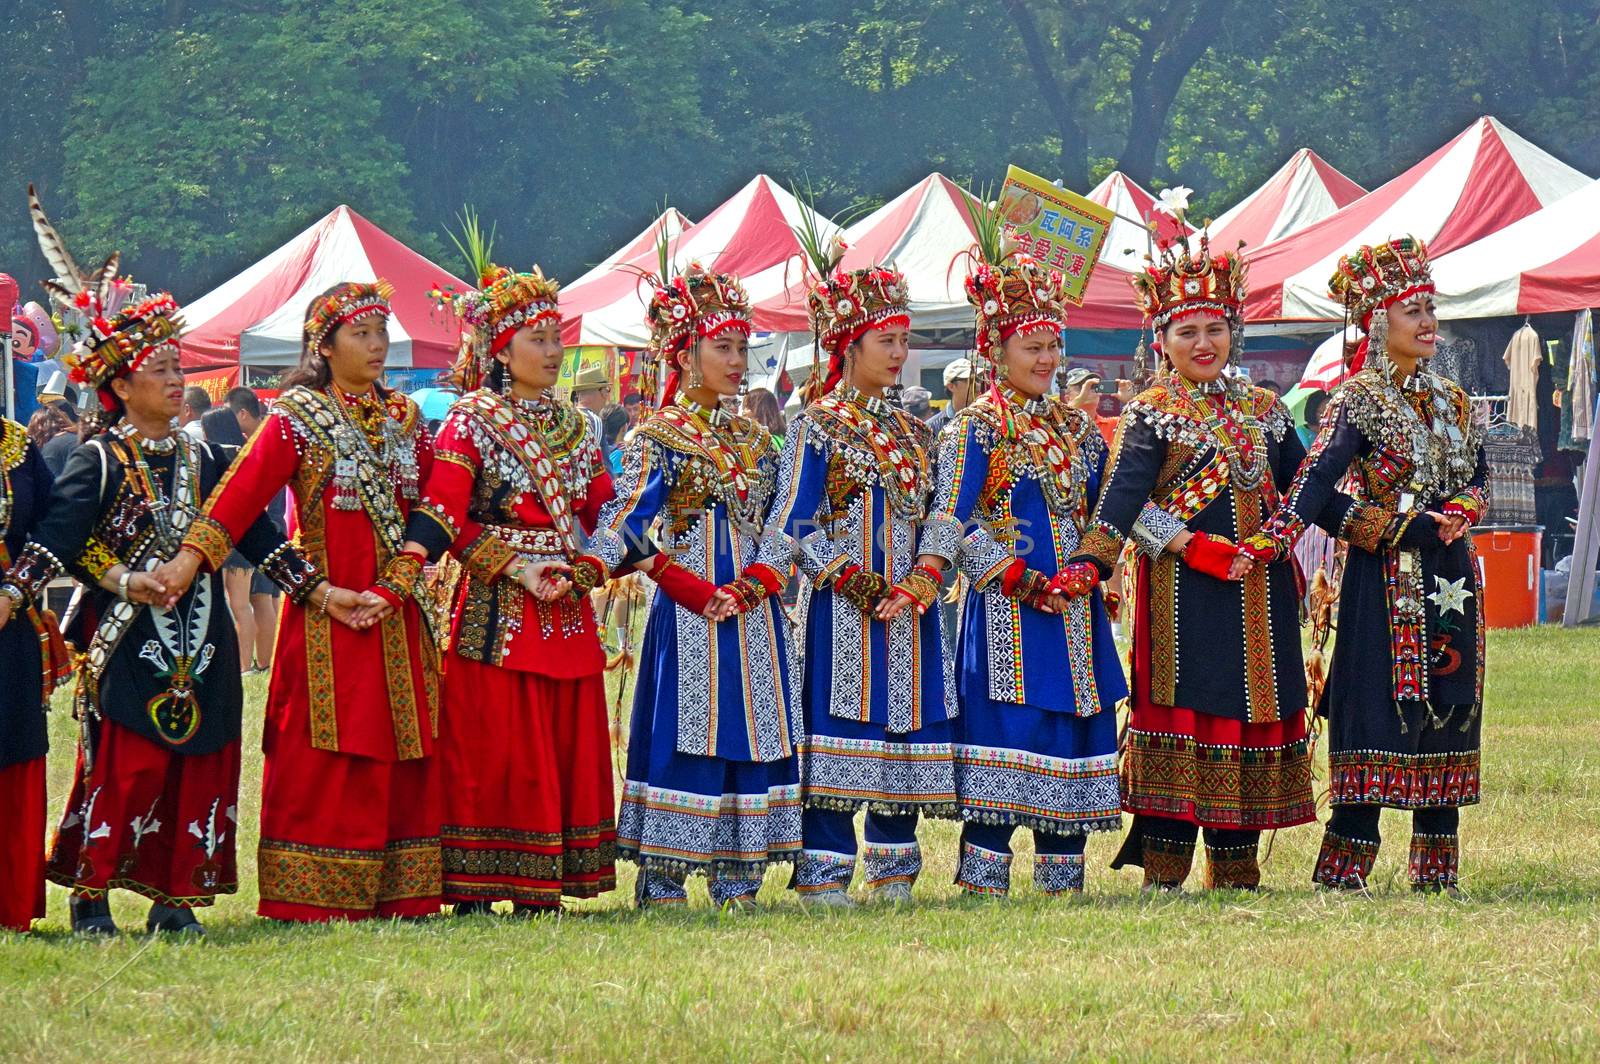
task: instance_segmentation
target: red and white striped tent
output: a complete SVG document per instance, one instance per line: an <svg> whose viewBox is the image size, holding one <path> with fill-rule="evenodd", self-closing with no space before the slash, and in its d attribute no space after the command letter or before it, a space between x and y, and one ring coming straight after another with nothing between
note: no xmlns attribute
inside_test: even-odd
<svg viewBox="0 0 1600 1064"><path fill-rule="evenodd" d="M975 197L945 176L934 172L872 213L850 225L843 234L849 247L841 263L846 270L891 263L906 275L914 326L919 330L971 329L974 313L966 298L963 285L970 266L965 256L977 240L970 205ZM759 326L775 331L801 333L810 329L805 310L805 279L797 263L787 263L749 281ZM1069 310L1069 324L1075 328L1137 328L1140 320L1125 273L1102 258L1091 280L1083 307ZM810 361L809 351L794 351L790 357L790 366Z"/></svg>
<svg viewBox="0 0 1600 1064"><path fill-rule="evenodd" d="M1250 291L1245 311L1249 321L1340 321L1341 309L1327 294L1327 282L1340 255L1356 247L1411 233L1427 243L1433 257L1441 256L1501 229L1589 183L1589 178L1521 137L1492 117L1482 118L1409 170L1322 220L1246 254L1250 263Z"/></svg>
<svg viewBox="0 0 1600 1064"><path fill-rule="evenodd" d="M1255 248L1290 235L1330 215L1366 194L1366 190L1307 148L1301 148L1266 182L1212 222L1209 229L1213 247L1232 251L1241 241L1247 248Z"/></svg>
<svg viewBox="0 0 1600 1064"><path fill-rule="evenodd" d="M1097 270L1110 266L1128 274L1145 268L1147 254L1151 254L1151 238L1147 227L1152 220L1156 222L1156 236L1163 241L1174 241L1186 228L1170 215L1154 210L1159 198L1120 171L1112 171L1085 197L1118 213L1107 234ZM1123 283L1124 294L1132 291Z"/></svg>
<svg viewBox="0 0 1600 1064"><path fill-rule="evenodd" d="M781 289L781 271L786 265L792 275L799 273L800 247L793 230L810 211L789 192L767 175L757 175L737 193L671 242L672 262L679 270L695 259L716 270L736 274L744 280L754 302ZM616 258L605 272L597 269L561 293L565 345L605 345L634 348L643 347L649 338L643 315L648 294L635 271L655 272L658 266L653 242L632 258ZM774 322L756 314L756 329L770 331L792 325L790 314ZM838 228L817 214L817 228L829 239ZM780 272L757 281L758 276L776 266Z"/></svg>
<svg viewBox="0 0 1600 1064"><path fill-rule="evenodd" d="M658 237L664 233L669 242L693 225L689 218L676 208L668 208L630 241L569 283L563 283L563 298L568 290L581 292L583 288L608 275L620 264L655 257Z"/></svg>
<svg viewBox="0 0 1600 1064"><path fill-rule="evenodd" d="M976 241L968 192L943 175L934 172L883 206L848 226L843 235L849 246L840 265L847 270L891 263L906 275L914 324L919 329L967 328L972 325L972 312L962 289L967 270L959 259ZM777 331L804 332L810 328L806 315L806 280L796 263L785 273L780 267L752 280L751 286L765 289L757 308L759 318Z"/></svg>
<svg viewBox="0 0 1600 1064"><path fill-rule="evenodd" d="M313 297L340 281L371 282L381 277L394 286L389 365L396 368L442 368L451 364L459 347L459 326L436 311L427 293L437 285L464 283L387 233L344 204L339 206L275 251L184 308L188 329L181 341L182 362L186 372L242 366L285 368L298 362L305 309Z"/></svg>
<svg viewBox="0 0 1600 1064"><path fill-rule="evenodd" d="M1441 315L1450 318L1471 318L1561 312L1600 307L1600 181L1595 181L1562 199L1474 243L1436 259L1433 264Z"/></svg>

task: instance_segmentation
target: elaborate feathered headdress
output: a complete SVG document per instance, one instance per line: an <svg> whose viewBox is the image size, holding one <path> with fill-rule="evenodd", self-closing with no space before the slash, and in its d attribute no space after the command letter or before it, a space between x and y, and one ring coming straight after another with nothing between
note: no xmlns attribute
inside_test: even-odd
<svg viewBox="0 0 1600 1064"><path fill-rule="evenodd" d="M1239 251L1212 253L1204 226L1191 244L1191 228L1184 215L1188 190L1182 188L1180 197L1165 197L1156 209L1173 216L1177 223L1178 238L1157 243L1156 255L1147 257L1147 267L1129 276L1136 303L1143 313L1152 344L1160 351L1160 332L1173 321L1194 314L1209 314L1227 319L1236 334L1230 348L1230 363L1237 363L1242 353L1243 304L1248 291L1247 265ZM1142 339L1136 361L1138 372L1144 373L1144 343Z"/></svg>
<svg viewBox="0 0 1600 1064"><path fill-rule="evenodd" d="M46 215L33 185L27 186L30 217L42 251L56 277L43 283L54 302L86 323L76 347L63 358L71 370L70 379L95 389L108 410L116 401L106 388L112 379L136 371L144 361L159 350L176 347L184 324L177 302L165 291L126 305L135 287L130 279L117 277L120 255L114 251L99 268L87 274L79 268L60 235Z"/></svg>
<svg viewBox="0 0 1600 1064"><path fill-rule="evenodd" d="M731 274L716 273L697 262L691 262L683 272L664 280L662 274L647 277L654 289L645 314L651 337L641 360L641 390L648 400L654 397L658 380L664 369L666 384L660 401L664 404L670 402L677 392L679 374L672 361L676 355L701 339L709 339L727 332L737 332L749 336L752 326L749 298L739 279Z"/></svg>
<svg viewBox="0 0 1600 1064"><path fill-rule="evenodd" d="M820 357L825 351L827 358L826 369L812 376L805 396L810 402L832 391L842 381L846 349L867 332L875 329L908 328L911 322L905 276L892 266L878 265L845 271L840 264L848 247L839 233L825 241L811 211L803 214L801 227L794 230L803 251L807 277L807 306Z"/></svg>
<svg viewBox="0 0 1600 1064"><path fill-rule="evenodd" d="M966 295L975 312L974 368L984 385L993 380L1000 362L1002 345L1011 336L1039 331L1059 331L1065 327L1069 301L1065 275L1021 251L1004 232L1004 221L997 202L970 201L977 240L964 254L970 264L964 287Z"/></svg>
<svg viewBox="0 0 1600 1064"><path fill-rule="evenodd" d="M464 324L460 354L451 374L453 383L465 393L481 387L494 367L494 356L504 348L519 329L549 321L560 322L559 282L545 276L536 264L531 272L520 273L492 262L493 228L485 235L475 212L468 206L462 215L463 237L453 239L466 258L472 275L478 278L480 288L459 293L449 287L432 289L430 295L436 303L454 313Z"/></svg>
<svg viewBox="0 0 1600 1064"><path fill-rule="evenodd" d="M1350 360L1350 372L1357 372L1364 367L1374 329L1375 316L1395 305L1435 291L1427 249L1421 240L1409 235L1373 246L1363 245L1354 252L1341 257L1329 282L1330 295L1344 306L1347 325L1354 321L1366 335L1356 347Z"/></svg>

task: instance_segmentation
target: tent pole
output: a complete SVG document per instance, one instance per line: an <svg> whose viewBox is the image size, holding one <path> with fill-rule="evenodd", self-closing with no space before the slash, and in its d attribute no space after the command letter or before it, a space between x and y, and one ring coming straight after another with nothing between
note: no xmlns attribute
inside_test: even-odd
<svg viewBox="0 0 1600 1064"><path fill-rule="evenodd" d="M1600 500L1600 432L1591 436L1585 464L1578 519L1572 555L1567 596L1563 612L1563 627L1574 627L1589 620L1595 587L1595 567L1600 549L1600 516L1595 512Z"/></svg>

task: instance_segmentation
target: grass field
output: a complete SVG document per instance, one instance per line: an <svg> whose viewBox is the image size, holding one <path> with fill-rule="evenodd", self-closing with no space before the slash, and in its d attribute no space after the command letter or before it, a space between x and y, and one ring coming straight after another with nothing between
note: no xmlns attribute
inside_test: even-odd
<svg viewBox="0 0 1600 1064"><path fill-rule="evenodd" d="M52 887L50 920L33 937L0 937L0 1057L23 1059L575 1059L1194 1059L1597 1059L1600 1050L1600 630L1490 633L1482 805L1462 816L1465 901L1411 896L1404 870L1409 824L1387 812L1373 898L1321 897L1307 887L1320 830L1309 826L1278 835L1265 868L1266 893L1142 898L1137 870L1108 871L1115 838L1090 841L1088 894L1070 902L1034 896L1020 855L1014 896L1000 903L963 901L951 885L956 829L945 823L923 828L927 867L911 909L804 914L784 888L786 870L769 873L759 915L724 915L711 909L700 886L687 913L631 912L631 868L614 895L531 925L498 918L312 928L273 927L253 918L259 755L247 756L241 805L241 892L206 915L207 940L183 945L131 935L110 943L75 941L65 933L65 895ZM52 811L67 789L71 723L57 713L51 765ZM114 907L123 926L142 927L145 902L125 896ZM259 707L265 684L250 682L250 704ZM247 722L247 749L253 750L260 722Z"/></svg>

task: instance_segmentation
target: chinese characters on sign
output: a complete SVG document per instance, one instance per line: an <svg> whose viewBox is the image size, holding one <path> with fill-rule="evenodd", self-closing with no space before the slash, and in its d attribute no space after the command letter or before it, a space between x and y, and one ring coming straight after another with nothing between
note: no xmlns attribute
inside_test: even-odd
<svg viewBox="0 0 1600 1064"><path fill-rule="evenodd" d="M1088 282L1115 213L1108 208L1059 187L1038 176L1011 165L1001 190L1000 204L1005 230L1016 246L1040 262L1060 271L1065 278L1068 297L1076 306L1082 304Z"/></svg>

